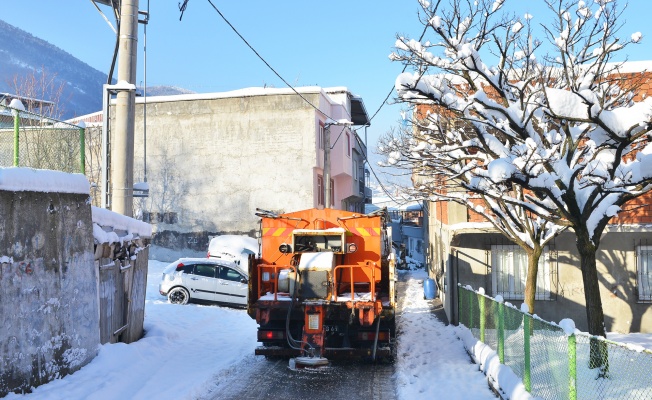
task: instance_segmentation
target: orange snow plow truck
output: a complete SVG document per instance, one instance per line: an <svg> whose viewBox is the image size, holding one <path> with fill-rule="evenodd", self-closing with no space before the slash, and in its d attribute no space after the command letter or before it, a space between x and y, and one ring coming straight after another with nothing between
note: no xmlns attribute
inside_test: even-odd
<svg viewBox="0 0 652 400"><path fill-rule="evenodd" d="M261 257L251 261L249 267L248 314L258 322L258 341L263 344L254 351L257 355L328 359L357 358L376 360L393 360L396 345L395 340L396 277L393 253L391 249L391 235L387 212L383 209L371 214L363 214L331 209L310 209L281 215L259 209L256 215L261 217Z"/></svg>

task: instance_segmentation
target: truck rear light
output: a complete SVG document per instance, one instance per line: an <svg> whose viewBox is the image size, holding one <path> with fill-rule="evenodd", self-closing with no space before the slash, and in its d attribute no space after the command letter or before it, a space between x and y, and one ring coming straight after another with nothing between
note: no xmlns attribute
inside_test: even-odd
<svg viewBox="0 0 652 400"><path fill-rule="evenodd" d="M371 341L375 340L375 336L376 336L375 332L358 332L357 337L358 340L363 341ZM381 341L389 341L389 333L387 332L379 332L378 335L378 340Z"/></svg>
<svg viewBox="0 0 652 400"><path fill-rule="evenodd" d="M273 330L259 330L258 333L258 341L280 340L285 338L285 335L283 331Z"/></svg>

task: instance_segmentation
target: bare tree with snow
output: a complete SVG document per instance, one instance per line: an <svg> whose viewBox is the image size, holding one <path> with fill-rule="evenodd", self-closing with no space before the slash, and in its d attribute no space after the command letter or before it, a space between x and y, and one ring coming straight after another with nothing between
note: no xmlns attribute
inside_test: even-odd
<svg viewBox="0 0 652 400"><path fill-rule="evenodd" d="M652 187L652 145L648 141L652 125L652 101L636 96L643 75L625 74L622 63L612 62L628 45L642 40L638 32L624 39L617 36L622 25L619 20L620 10L614 0L596 0L589 5L583 1L546 0L552 19L542 25L542 39L536 39L532 16L508 17L500 10L508 0L486 1L451 0L444 8L441 1L432 4L421 0L423 11L421 15L427 33L421 41L399 38L392 58L411 66L414 72L401 74L395 83L401 101L430 105L438 112L427 117L429 124L420 128L410 144L415 155L432 155L434 169L449 165L464 189L495 201L495 193L521 192L522 196L506 196L508 202L539 216L541 220L572 228L576 235L584 286L588 327L591 334L606 336L596 265L596 255L605 226L628 201L649 192ZM608 367L603 353L597 351L592 358L592 366ZM442 117L461 121L462 130L441 121ZM490 214L503 211L493 207ZM435 155L447 153L449 158Z"/></svg>
<svg viewBox="0 0 652 400"><path fill-rule="evenodd" d="M413 187L402 190L414 198L423 198L433 201L448 201L460 204L482 215L500 232L522 248L527 256L524 299L530 313L534 313L537 286L543 287L542 277L538 273L541 258L548 243L559 233L568 227L559 216L535 205L520 186L493 178L492 175L501 173L496 162L490 171L468 167L481 165L486 158L482 151L466 141L465 128L453 120L441 118L435 113L428 113L425 117L416 119L412 130L392 130L379 140L378 150L387 157L387 164L413 171ZM451 136L451 131L457 133Z"/></svg>

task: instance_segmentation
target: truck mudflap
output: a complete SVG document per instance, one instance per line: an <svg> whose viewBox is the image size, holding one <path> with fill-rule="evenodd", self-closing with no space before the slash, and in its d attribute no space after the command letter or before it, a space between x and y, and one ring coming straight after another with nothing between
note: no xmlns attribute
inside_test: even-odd
<svg viewBox="0 0 652 400"><path fill-rule="evenodd" d="M355 358L362 359L371 359L373 356L373 349L369 348L330 348L326 347L322 356L331 360L346 359L346 360ZM260 355L282 357L297 357L302 355L302 351L298 349L294 349L285 347L266 347L262 346L255 349L255 354ZM393 356L393 352L391 347L380 347L376 349L376 359L391 359Z"/></svg>

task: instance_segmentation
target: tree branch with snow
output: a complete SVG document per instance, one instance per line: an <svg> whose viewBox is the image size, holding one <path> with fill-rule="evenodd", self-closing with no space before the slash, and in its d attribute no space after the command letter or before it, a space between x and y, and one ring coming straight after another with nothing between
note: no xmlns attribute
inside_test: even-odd
<svg viewBox="0 0 652 400"><path fill-rule="evenodd" d="M640 32L625 39L618 37L620 10L615 1L601 0L593 3L546 0L551 21L542 23L538 31L531 16L507 16L501 10L506 1L475 1L452 0L448 5L422 3L422 21L427 21L427 33L421 41L399 36L391 59L403 63L412 70L397 76L395 85L400 101L416 105L414 130L406 132L404 138L386 138L383 144L387 152L400 153L404 164L410 166L416 175L431 178L415 189L425 197L445 198L474 208L479 198L489 210L483 214L513 240L531 245L533 239L541 241L569 226L576 232L584 280L590 333L605 336L595 259L601 235L609 221L627 202L648 192L652 187L652 146L649 141L652 124L652 100L640 96L641 85L650 75L624 73L622 62L612 62L627 46L641 42ZM446 180L446 191L437 184ZM451 184L462 189L454 193ZM540 30L543 40L534 37ZM468 193L477 195L472 202Z"/></svg>

